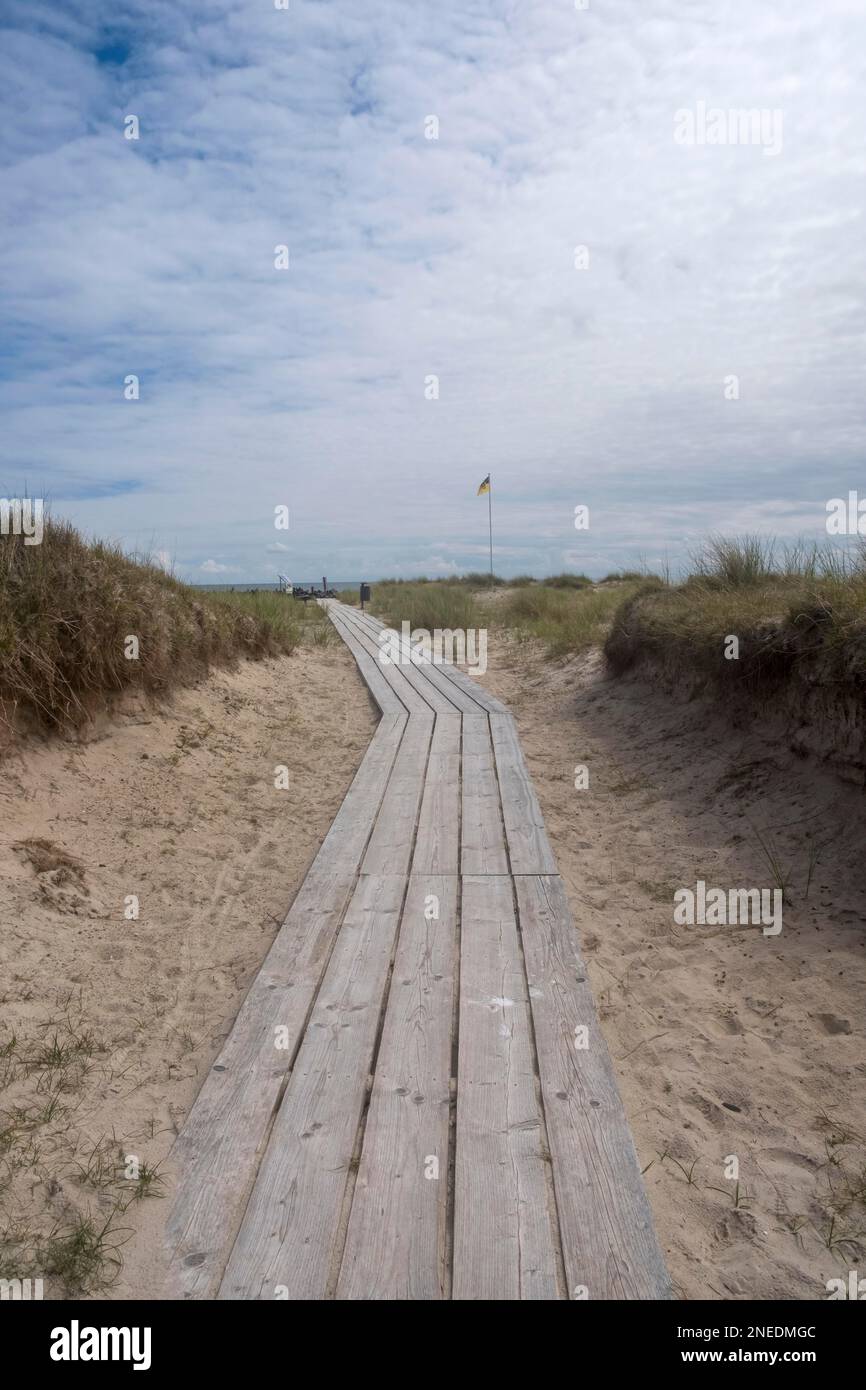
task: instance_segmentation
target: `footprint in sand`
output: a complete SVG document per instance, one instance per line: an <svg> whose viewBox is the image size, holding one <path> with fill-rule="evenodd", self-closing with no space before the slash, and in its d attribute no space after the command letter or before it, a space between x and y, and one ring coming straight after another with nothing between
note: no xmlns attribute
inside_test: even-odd
<svg viewBox="0 0 866 1390"><path fill-rule="evenodd" d="M850 1034L852 1030L851 1022L847 1018L843 1018L831 1013L820 1013L814 1016L824 1029L828 1035Z"/></svg>

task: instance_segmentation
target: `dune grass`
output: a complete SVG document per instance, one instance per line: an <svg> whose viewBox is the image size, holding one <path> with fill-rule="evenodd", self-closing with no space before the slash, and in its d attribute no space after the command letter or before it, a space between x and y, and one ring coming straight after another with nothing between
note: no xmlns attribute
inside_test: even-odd
<svg viewBox="0 0 866 1390"><path fill-rule="evenodd" d="M372 586L372 609L378 616L394 627L408 621L413 629L440 630L475 628L483 626L481 610L472 590L468 585L445 581L383 581Z"/></svg>
<svg viewBox="0 0 866 1390"><path fill-rule="evenodd" d="M578 574L566 572L545 578L541 581L546 587L556 590L580 589L590 587L593 581L584 574Z"/></svg>
<svg viewBox="0 0 866 1390"><path fill-rule="evenodd" d="M823 683L866 684L866 558L862 549L842 550L830 547L796 546L780 550L771 542L753 535L737 540L712 536L691 559L691 571L679 584L639 588L628 597L617 614L605 646L609 666L616 675L650 658L685 672L710 677L728 688L765 689L786 681L809 662ZM726 641L732 635L738 638L739 654L736 660L725 657Z"/></svg>
<svg viewBox="0 0 866 1390"><path fill-rule="evenodd" d="M551 657L579 652L602 641L612 619L622 601L646 581L643 577L607 588L595 585L585 576L570 573L539 580L524 575L513 581L498 580L491 593L488 576L472 575L440 581L383 581L373 586L373 610L392 626L407 620L413 628L437 629L479 628L508 629L542 641Z"/></svg>
<svg viewBox="0 0 866 1390"><path fill-rule="evenodd" d="M338 637L324 610L318 603L292 599L289 595L270 590L214 590L203 595L208 602L227 605L236 617L252 619L268 637L269 643L274 650L290 653L297 645L328 645Z"/></svg>
<svg viewBox="0 0 866 1390"><path fill-rule="evenodd" d="M508 594L491 615L495 625L514 629L522 635L539 639L544 643L549 655L558 656L580 652L603 641L610 624L625 599L643 585L642 581L608 588L587 583L574 586L548 586L547 582L519 588Z"/></svg>
<svg viewBox="0 0 866 1390"><path fill-rule="evenodd" d="M197 594L209 604L213 604L226 608L235 621L248 618L275 643L290 650L299 642L302 623L322 620L323 612L317 605L304 604L278 592L265 590L245 591L214 590L206 593L196 589Z"/></svg>
<svg viewBox="0 0 866 1390"><path fill-rule="evenodd" d="M131 688L156 696L199 678L214 664L229 664L238 658L291 652L299 639L303 617L292 600L274 595L206 594L187 586L147 561L128 558L116 545L85 541L71 525L48 519L41 545L27 546L21 536L0 537L0 714L6 723L53 730L78 727L114 697Z"/></svg>

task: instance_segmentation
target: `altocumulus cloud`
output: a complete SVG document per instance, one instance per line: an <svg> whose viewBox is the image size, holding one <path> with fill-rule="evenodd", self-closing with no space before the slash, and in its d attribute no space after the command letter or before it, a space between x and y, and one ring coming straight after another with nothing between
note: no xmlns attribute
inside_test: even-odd
<svg viewBox="0 0 866 1390"><path fill-rule="evenodd" d="M866 14L844 0L810 6L610 1L580 11L568 3L311 4L130 1L112 10L98 0L5 0L0 80L5 199L1 278L9 328L0 359L0 397L6 417L1 485L8 491L33 480L85 529L172 554L178 573L268 578L278 538L293 576L439 572L484 565L486 516L474 488L491 468L503 571L576 565L594 572L686 543L708 529L763 528L781 535L822 532L824 500L862 482L864 266L862 191L866 160ZM685 146L674 139L676 112L699 104L781 111L785 140L773 159L751 146ZM291 505L292 531L276 538L271 521L275 504ZM591 506L591 531L574 533L574 504ZM289 270L274 270L274 246L289 247ZM123 381L138 376L139 400L124 400ZM723 381L738 376L739 400L725 400ZM138 141L123 136L130 113L141 122ZM424 399L429 376L439 377L438 400ZM576 269L575 247L587 247L588 265Z"/></svg>
<svg viewBox="0 0 866 1390"><path fill-rule="evenodd" d="M231 567L211 559L207 559L198 568L207 575L214 575L228 573Z"/></svg>

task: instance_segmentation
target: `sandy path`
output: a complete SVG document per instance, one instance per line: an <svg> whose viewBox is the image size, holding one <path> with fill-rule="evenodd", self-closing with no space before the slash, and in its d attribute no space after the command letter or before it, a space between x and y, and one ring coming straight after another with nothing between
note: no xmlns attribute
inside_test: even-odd
<svg viewBox="0 0 866 1390"><path fill-rule="evenodd" d="M866 1264L866 1103L863 821L862 795L756 734L737 733L698 704L675 704L642 682L606 682L597 656L550 664L536 647L494 635L486 683L512 707L569 893L672 1276L683 1297L823 1298L826 1280ZM78 1213L100 1224L113 1214L107 1243L123 1240L123 1266L109 1297L156 1292L165 1203L155 1195L128 1203L136 1184L118 1166L121 1152L151 1166L162 1161L369 742L375 719L348 652L334 646L213 676L161 714L134 713L85 748L52 745L4 762L0 864L2 1042L17 1041L0 1068L6 1124L0 1124L0 1200L8 1268L52 1229L68 1234ZM766 939L756 927L674 927L671 895L700 878L724 886L768 886L772 879L753 827L767 830L791 880L782 935ZM724 1166L732 1154L740 1160L740 1201ZM290 790L273 788L276 764L289 768ZM589 768L589 789L574 789L575 765ZM139 920L125 919L125 898L139 896ZM26 839L48 842L24 852L13 845Z"/></svg>
<svg viewBox="0 0 866 1390"><path fill-rule="evenodd" d="M156 1195L126 1204L138 1186L123 1168L127 1154L139 1159L139 1174L163 1159L367 748L376 720L349 653L333 645L213 675L196 689L180 692L165 713L134 712L84 748L54 743L3 761L0 867L2 1044L16 1038L9 1057L0 1059L0 1112L0 1231L6 1231L6 1265L33 1267L34 1247L55 1227L63 1237L82 1213L100 1226L114 1211L107 1244L123 1241L123 1269L108 1296L149 1295L157 1286L152 1265L167 1207L158 1179L142 1188ZM275 767L288 769L289 790L274 788ZM48 1278L46 1296L62 1296L62 1281ZM130 895L138 897L138 919L127 919ZM45 841L23 851L14 845L26 840ZM55 1259L71 1251L53 1246Z"/></svg>
<svg viewBox="0 0 866 1390"><path fill-rule="evenodd" d="M608 682L597 654L552 664L534 643L519 643L493 632L486 685L511 706L570 898L642 1165L659 1234L677 1290L686 1298L822 1298L826 1280L866 1266L866 1050L864 1042L866 903L862 865L863 794L755 734L734 731L700 704L675 704L642 681ZM756 926L682 927L672 924L673 890L703 880L724 887L772 886L771 873L752 826L767 830L791 879L781 936L766 938ZM740 1195L724 1172L731 1155L739 1159ZM588 766L589 788L575 790L576 765Z"/></svg>

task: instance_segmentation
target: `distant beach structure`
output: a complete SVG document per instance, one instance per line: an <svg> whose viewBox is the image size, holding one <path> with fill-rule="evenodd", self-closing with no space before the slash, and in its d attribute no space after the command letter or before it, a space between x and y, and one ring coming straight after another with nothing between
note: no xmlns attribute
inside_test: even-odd
<svg viewBox="0 0 866 1390"><path fill-rule="evenodd" d="M211 591L232 591L241 592L264 591L279 591L282 586L279 580L274 582L269 581L208 584L193 584L194 588ZM328 580L328 589L342 591L359 589L360 581L336 581ZM293 581L293 586L321 590L321 579L308 581L298 580Z"/></svg>

